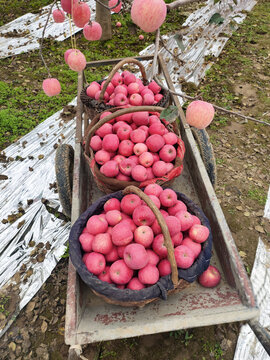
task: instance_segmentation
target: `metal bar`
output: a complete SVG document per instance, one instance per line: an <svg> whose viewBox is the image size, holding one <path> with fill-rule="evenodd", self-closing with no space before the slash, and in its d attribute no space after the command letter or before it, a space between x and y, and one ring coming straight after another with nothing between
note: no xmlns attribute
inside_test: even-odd
<svg viewBox="0 0 270 360"><path fill-rule="evenodd" d="M119 62L120 61L126 59L124 58L116 58L114 59L108 59L95 61L89 62L86 63L86 67L98 67L102 66L113 65ZM131 57L140 61L144 61L151 60L153 59L153 55L141 55L143 56Z"/></svg>
<svg viewBox="0 0 270 360"><path fill-rule="evenodd" d="M196 188L204 211L210 222L213 234L217 235L214 245L217 252L227 280L231 286L236 286L243 301L247 306L256 307L256 303L251 283L247 275L241 259L238 252L222 210L216 197L216 195L208 176L189 126L186 122L183 110L177 96L172 95L174 101L179 111L181 128L181 132L186 148L185 158L189 166L190 173L192 173L194 182L196 183ZM161 55L159 55L159 60L162 66L163 72L169 89L175 91L171 78Z"/></svg>
<svg viewBox="0 0 270 360"><path fill-rule="evenodd" d="M252 320L248 321L248 323L251 328L258 339L260 343L261 343L268 355L270 355L270 335L260 323L256 320Z"/></svg>

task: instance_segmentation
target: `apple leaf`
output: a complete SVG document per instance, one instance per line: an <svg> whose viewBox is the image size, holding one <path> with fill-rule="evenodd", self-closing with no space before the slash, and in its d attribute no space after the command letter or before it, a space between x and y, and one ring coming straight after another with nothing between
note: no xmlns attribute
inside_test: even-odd
<svg viewBox="0 0 270 360"><path fill-rule="evenodd" d="M170 105L170 106L162 111L160 115L160 118L164 119L170 123L174 122L178 116L178 108L176 106L172 105Z"/></svg>
<svg viewBox="0 0 270 360"><path fill-rule="evenodd" d="M214 0L214 4L218 3L220 0Z"/></svg>
<svg viewBox="0 0 270 360"><path fill-rule="evenodd" d="M210 25L212 23L219 25L223 23L224 22L224 18L222 17L221 16L219 13L214 13L216 14L213 14L209 21Z"/></svg>
<svg viewBox="0 0 270 360"><path fill-rule="evenodd" d="M179 35L181 34L176 34L175 36L174 34L174 39L176 40L178 47L181 49L182 53L185 49L182 39L183 38Z"/></svg>

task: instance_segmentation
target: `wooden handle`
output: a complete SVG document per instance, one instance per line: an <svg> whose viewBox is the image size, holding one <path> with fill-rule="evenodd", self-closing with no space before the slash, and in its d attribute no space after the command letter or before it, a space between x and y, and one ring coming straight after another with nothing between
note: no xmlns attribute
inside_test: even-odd
<svg viewBox="0 0 270 360"><path fill-rule="evenodd" d="M124 115L130 113L143 111L154 112L158 112L160 113L165 108L154 106L136 106L132 107L126 108L116 111L113 109L107 110L110 111L114 111L113 113L106 116L95 124L92 128L89 128L89 130L86 134L85 141L86 146L85 147L85 151L88 156L89 156L90 152L89 146L92 135L103 125L109 121L119 116ZM98 116L99 118L102 113L97 115L96 116L93 120L95 122Z"/></svg>
<svg viewBox="0 0 270 360"><path fill-rule="evenodd" d="M160 225L164 238L164 242L168 252L168 259L171 265L172 273L172 281L175 288L178 284L178 271L176 262L174 254L174 249L172 243L171 237L166 223L161 213L157 207L153 202L143 191L138 188L134 186L129 186L124 189L122 193L125 195L132 193L136 194L137 195L146 203L153 212L155 215L159 225Z"/></svg>
<svg viewBox="0 0 270 360"><path fill-rule="evenodd" d="M112 70L105 82L101 91L98 101L101 102L102 102L104 95L108 85L115 74L122 66L126 64L133 63L139 66L144 82L148 80L147 79L145 69L141 62L136 59L132 58L126 58L119 62Z"/></svg>

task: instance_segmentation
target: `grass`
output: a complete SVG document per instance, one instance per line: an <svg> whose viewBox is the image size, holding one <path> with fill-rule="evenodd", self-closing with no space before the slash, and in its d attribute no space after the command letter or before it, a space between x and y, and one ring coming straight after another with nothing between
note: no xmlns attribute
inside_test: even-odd
<svg viewBox="0 0 270 360"><path fill-rule="evenodd" d="M48 76L37 51L26 54L22 54L15 57L0 60L0 150L17 140L20 136L24 135L55 112L60 110L76 96L77 88L77 73L69 69L63 60L63 53L71 47L69 38L61 43L48 38L44 42L44 56L48 64L52 76L58 78L61 84L62 90L59 96L48 98L42 90L42 81ZM137 56L139 52L155 40L155 33L144 33L144 41L138 40L138 35L143 32L132 23L129 13L112 15L112 24L113 36L111 40L89 42L83 37L82 32L76 33L77 47L83 51L88 61L107 59L121 57L130 57ZM179 29L186 17L179 11L173 11L168 14L166 23L161 28L161 34L165 34ZM108 75L113 67L101 67L86 72L87 81L99 80ZM116 28L115 24L119 20L122 24L122 28ZM39 1L40 8L44 5L45 1ZM16 1L18 7L22 2ZM1 13L8 11L6 7Z"/></svg>
<svg viewBox="0 0 270 360"><path fill-rule="evenodd" d="M248 190L247 196L251 199L256 201L261 205L265 205L267 198L267 193L266 195L264 189L252 187L252 188Z"/></svg>

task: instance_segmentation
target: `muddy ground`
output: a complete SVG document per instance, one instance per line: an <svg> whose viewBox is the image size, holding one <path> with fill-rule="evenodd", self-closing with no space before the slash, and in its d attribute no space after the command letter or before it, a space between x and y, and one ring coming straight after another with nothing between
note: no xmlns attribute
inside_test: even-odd
<svg viewBox="0 0 270 360"><path fill-rule="evenodd" d="M270 127L223 113L217 113L214 121L208 130L215 153L218 179L216 189L216 193L225 215L248 274L251 273L259 235L266 243L270 237L270 223L262 216L270 181L269 171L270 165ZM201 94L204 99L242 113L270 123L270 35L269 2L261 0L237 32L227 44L219 59L209 59L215 63L200 87L196 89L188 84L184 84L191 95ZM48 280L23 311L0 342L1 359L6 360L50 359L55 360L67 359L68 347L64 343L64 333L68 259L62 259ZM232 360L237 339L240 323L231 324L192 329L100 343L84 347L84 356L92 360L104 359L111 360L115 359L132 360L142 359L157 360L204 360L217 359Z"/></svg>

